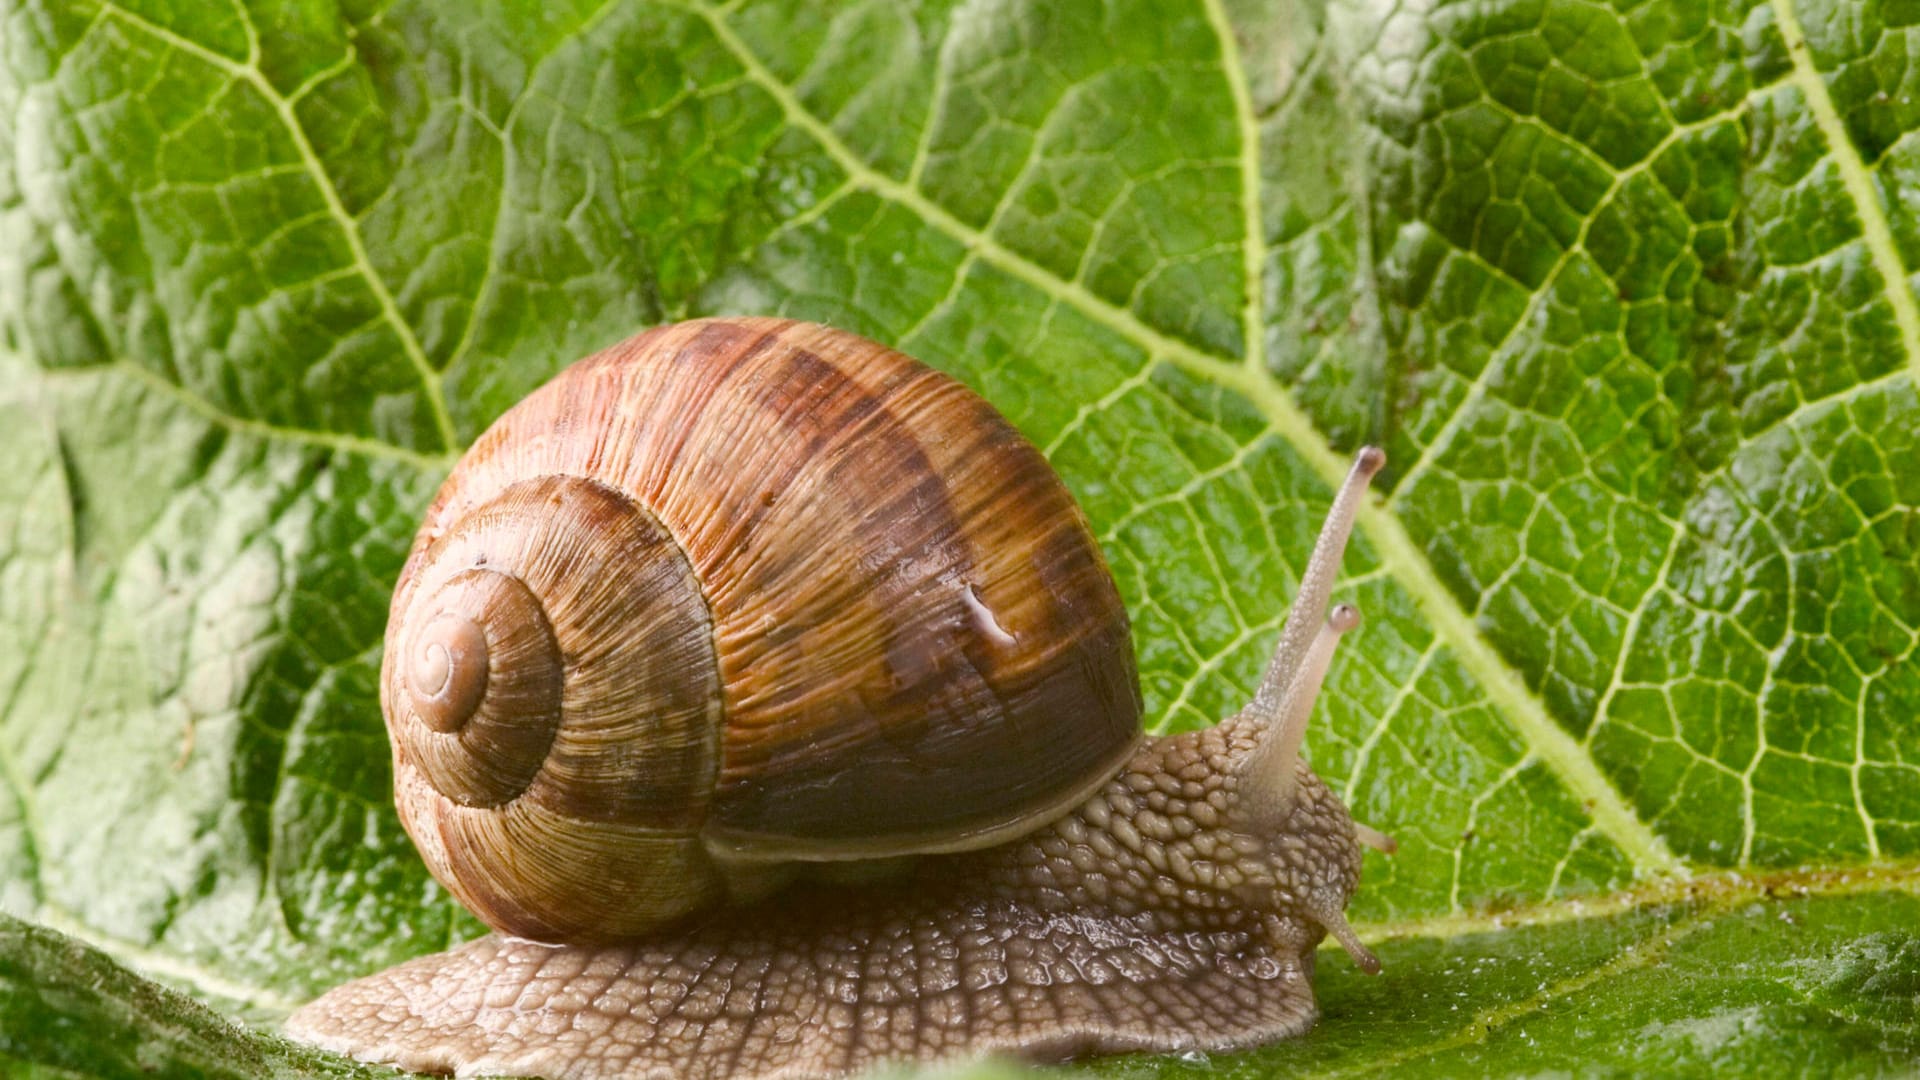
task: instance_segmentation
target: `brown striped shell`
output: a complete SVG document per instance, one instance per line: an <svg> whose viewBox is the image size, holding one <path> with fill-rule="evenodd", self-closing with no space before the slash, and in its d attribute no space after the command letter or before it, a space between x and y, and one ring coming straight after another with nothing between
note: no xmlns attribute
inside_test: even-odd
<svg viewBox="0 0 1920 1080"><path fill-rule="evenodd" d="M790 876L792 864L979 848L1050 822L1108 780L1139 742L1140 701L1125 612L1084 518L1042 456L979 396L904 355L844 331L778 319L699 319L652 330L577 363L500 418L460 461L429 510L393 598L382 683L402 819L436 877L493 927L542 941L632 938L712 904L751 899Z"/></svg>

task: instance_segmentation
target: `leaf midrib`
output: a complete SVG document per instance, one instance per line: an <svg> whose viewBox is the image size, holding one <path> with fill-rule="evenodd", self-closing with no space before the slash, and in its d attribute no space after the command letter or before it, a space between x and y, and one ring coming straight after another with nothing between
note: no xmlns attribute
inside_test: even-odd
<svg viewBox="0 0 1920 1080"><path fill-rule="evenodd" d="M273 1013L288 1014L301 1003L279 992L247 981L234 979L171 951L143 945L107 934L59 906L43 903L34 914L34 920L51 929L85 941L130 967L151 976L194 988L204 998L217 998L240 1003Z"/></svg>
<svg viewBox="0 0 1920 1080"><path fill-rule="evenodd" d="M1380 1073L1426 1059L1449 1050L1482 1043L1514 1021L1534 1015L1553 1002L1587 991L1596 985L1659 963L1677 942L1713 925L1714 918L1728 910L1730 903L1707 904L1664 927L1623 947L1619 952L1602 963L1541 986L1534 994L1478 1009L1450 1035L1368 1059L1365 1063L1316 1074L1323 1077L1342 1077Z"/></svg>
<svg viewBox="0 0 1920 1080"><path fill-rule="evenodd" d="M1223 0L1202 0L1207 19L1219 42L1224 78L1233 102L1235 123L1242 146L1239 158L1242 188L1243 266L1243 293L1242 333L1245 353L1244 364L1252 371L1265 371L1263 273L1265 229L1261 203L1260 136L1251 96L1250 84L1236 37ZM929 115L930 128L938 115Z"/></svg>
<svg viewBox="0 0 1920 1080"><path fill-rule="evenodd" d="M1772 6L1792 64L1792 79L1800 90L1821 133L1859 221L1861 232L1897 323L1910 374L1920 384L1920 310L1886 212L1874 189L1872 173L1852 140L1832 98L1827 83L1815 64L1793 0L1773 0Z"/></svg>

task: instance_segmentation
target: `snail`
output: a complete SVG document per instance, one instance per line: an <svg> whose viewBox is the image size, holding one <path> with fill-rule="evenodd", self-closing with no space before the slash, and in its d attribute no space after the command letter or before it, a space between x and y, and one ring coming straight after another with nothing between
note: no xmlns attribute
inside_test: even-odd
<svg viewBox="0 0 1920 1080"><path fill-rule="evenodd" d="M1354 515L1385 455L1364 448L1334 501L1264 679L1247 707L1215 728L1146 738L1127 615L1086 519L1042 455L978 395L907 356L844 331L782 319L719 318L659 327L576 363L505 414L465 453L427 512L393 597L380 682L402 820L436 879L499 933L335 988L294 1013L286 1030L301 1041L418 1071L598 1078L830 1077L876 1065L1002 1052L1048 1061L1097 1052L1234 1048L1297 1034L1314 1022L1314 947L1330 933L1368 973L1380 966L1343 918L1366 844L1390 852L1391 839L1355 822L1298 751L1335 644L1359 613L1328 601Z"/></svg>

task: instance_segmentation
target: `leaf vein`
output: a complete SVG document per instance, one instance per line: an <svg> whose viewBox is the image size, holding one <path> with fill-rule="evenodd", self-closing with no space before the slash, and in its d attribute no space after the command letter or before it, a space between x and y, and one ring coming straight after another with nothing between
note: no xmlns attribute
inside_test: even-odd
<svg viewBox="0 0 1920 1080"><path fill-rule="evenodd" d="M82 921L64 907L46 903L35 915L35 919L51 929L82 939L139 971L193 987L206 996L225 998L283 1014L290 1012L300 1003L268 988L236 980L162 948L142 945L107 933Z"/></svg>
<svg viewBox="0 0 1920 1080"><path fill-rule="evenodd" d="M451 419L439 372L431 365L411 325L405 319L383 277L374 268L361 235L358 221L348 212L330 175L326 170L294 109L293 101L280 93L254 64L242 64L116 4L103 0L103 9L110 10L123 21L251 86L277 114L329 214L334 220L364 281L420 379L439 436L445 449L455 450L460 446ZM250 42L253 38L250 20L241 20L248 24Z"/></svg>
<svg viewBox="0 0 1920 1080"><path fill-rule="evenodd" d="M1468 1045L1486 1042L1494 1033L1523 1018L1535 1014L1552 1003L1577 994L1597 984L1659 963L1675 943L1713 925L1714 918L1723 908L1710 906L1690 913L1630 945L1608 961L1574 975L1555 981L1528 997L1479 1010L1453 1035L1369 1060L1365 1064L1323 1075L1353 1075L1379 1072Z"/></svg>
<svg viewBox="0 0 1920 1080"><path fill-rule="evenodd" d="M1773 9L1793 65L1792 81L1797 85L1831 151L1832 158L1860 222L1862 236L1877 271L1883 279L1884 291L1898 326L1909 373L1920 384L1920 310L1885 209L1875 189L1871 171L1849 135L1825 81L1815 64L1793 0L1773 0Z"/></svg>
<svg viewBox="0 0 1920 1080"><path fill-rule="evenodd" d="M1556 281L1578 256L1588 253L1592 227L1606 208L1618 198L1630 180L1647 172L1670 148L1688 136L1720 124L1738 121L1749 113L1755 95L1751 93L1736 106L1673 128L1638 161L1623 169L1610 170L1614 175L1607 189L1593 202L1593 210L1584 217L1574 238L1542 276L1540 286L1531 290L1533 295L1500 341L1488 352L1486 361L1468 386L1460 402L1396 484L1391 502L1401 503L1419 479L1452 446L1456 437L1483 401L1496 374L1506 369L1507 363L1521 345L1524 332L1540 318L1555 290ZM1502 270L1500 277L1526 287Z"/></svg>
<svg viewBox="0 0 1920 1080"><path fill-rule="evenodd" d="M1265 371L1263 297L1265 234L1261 195L1260 133L1251 97L1248 75L1239 47L1239 43L1222 0L1202 0L1208 19L1219 41L1222 67L1234 107L1234 117L1241 144L1240 165L1242 224L1244 235L1242 246L1244 293L1242 320L1246 366L1256 371Z"/></svg>
<svg viewBox="0 0 1920 1080"><path fill-rule="evenodd" d="M1152 327L1131 311L1115 306L1077 283L1068 282L969 225L919 191L877 171L858 156L781 82L725 21L722 12L697 0L682 5L705 21L718 41L780 108L789 123L809 135L859 185L908 209L994 266L1052 298L1068 304L1147 351L1237 393L1262 412L1330 487L1337 486L1349 465L1286 392L1267 372L1251 370L1241 360L1218 357ZM1460 606L1402 525L1370 501L1361 510L1359 522L1399 581L1455 649L1496 708L1569 789L1640 872L1669 873L1685 869L1651 828L1639 819L1597 765L1556 722Z"/></svg>
<svg viewBox="0 0 1920 1080"><path fill-rule="evenodd" d="M60 371L42 371L42 377L76 377L99 373L114 373L130 378L207 421L232 432L271 441L289 442L382 460L394 461L431 473L444 473L453 463L453 454L429 455L377 440L339 433L283 426L227 413L205 399L135 362L123 359L106 364Z"/></svg>

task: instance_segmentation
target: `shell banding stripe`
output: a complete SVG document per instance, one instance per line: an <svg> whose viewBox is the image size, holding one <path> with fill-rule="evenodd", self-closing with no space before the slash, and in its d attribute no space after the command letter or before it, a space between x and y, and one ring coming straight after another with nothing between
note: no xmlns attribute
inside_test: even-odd
<svg viewBox="0 0 1920 1080"><path fill-rule="evenodd" d="M588 476L653 511L687 555L711 611L725 707L716 792L705 829L735 851L761 838L795 858L834 857L846 837L891 827L902 851L933 834L968 834L1028 815L1036 801L1096 785L1138 738L1138 694L1124 613L1084 520L1039 454L983 402L952 381L885 347L827 328L759 318L685 323L652 331L572 367L509 413L476 444L427 524L439 528L526 475Z"/></svg>
<svg viewBox="0 0 1920 1080"><path fill-rule="evenodd" d="M818 327L788 326L736 348L698 337L687 347L712 383L707 411L689 424L688 446L730 448L723 456L683 454L659 494L663 518L688 522L681 535L713 606L727 708L721 775L709 831L735 837L797 837L872 844L878 821L903 835L992 827L1102 772L1132 744L1138 708L1124 613L1077 510L1044 461L997 413L961 385L882 346ZM955 815L966 807L991 807L971 823Z"/></svg>
<svg viewBox="0 0 1920 1080"><path fill-rule="evenodd" d="M1036 452L970 392L930 370L899 379L883 369L878 394L851 393L843 423L821 425L832 437L810 453L789 487L802 534L842 523L868 565L850 574L840 545L741 544L728 552L738 571L721 576L728 594L713 590L729 714L716 824L734 831L867 838L879 819L905 830L941 826L941 807L977 803L1028 808L1060 791L1059 777L1081 775L1092 763L1073 754L1122 746L1138 722L1131 670L1079 660L1081 656L1127 655L1126 623L1100 563L1089 557L1082 520ZM1067 737L1071 725L1038 722L1037 717L1077 716L1089 725L1112 724L1080 744ZM792 362L797 379L821 379L804 353ZM812 613L804 621L791 615L795 590L808 597ZM762 634L757 627L791 622L804 630ZM1034 767L1056 755L1064 765L1057 775ZM1092 610L1067 606L1084 595Z"/></svg>

